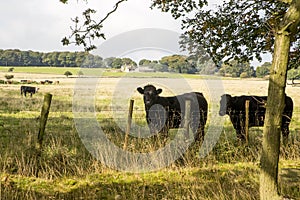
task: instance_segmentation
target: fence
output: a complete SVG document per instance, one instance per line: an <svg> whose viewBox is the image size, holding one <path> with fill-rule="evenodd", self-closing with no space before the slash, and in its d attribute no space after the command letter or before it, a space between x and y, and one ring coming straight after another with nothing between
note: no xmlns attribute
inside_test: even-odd
<svg viewBox="0 0 300 200"><path fill-rule="evenodd" d="M11 119L13 124L14 119L35 119L39 118L41 108L43 104L43 99L34 97L33 98L27 97L11 97L5 96L0 98L0 129L2 123L2 130L5 124L9 124ZM128 124L127 134L128 134L131 122L136 122L145 125L146 123L146 114L143 105L135 105L133 99L130 105L120 106L113 106L107 103L102 105L98 102L91 110L85 110L92 112L94 111L96 116L98 120L102 121L104 120L113 122L114 121L118 121L124 124ZM64 100L58 99L54 96L53 98L49 116L51 118L58 118L62 117L71 119L73 117L72 110L72 102L68 100ZM294 105L294 109L293 113L292 122L290 128L294 130L300 130L300 113L298 105ZM211 119L212 111L209 108L208 113L208 126ZM230 124L228 116L226 118L226 125ZM249 137L248 128L246 128L246 133L248 139ZM263 115L260 113L255 113L258 117ZM248 111L248 114L245 115L247 116L253 111ZM245 121L246 126L249 119ZM191 111L192 115L195 111ZM4 121L5 117L7 119Z"/></svg>
<svg viewBox="0 0 300 200"><path fill-rule="evenodd" d="M0 148L5 154L3 155L5 163L0 164L4 170L13 170L12 165L17 162L9 161L15 157L20 161L27 148L34 146L37 142L40 119L41 110L43 103L43 98L10 98L5 96L0 99ZM75 160L77 165L81 160L77 160L76 152L80 152L80 158L89 156L85 148L82 144L77 131L74 125L72 109L72 103L69 101L64 101L53 96L44 138L45 149L44 152L44 159L47 158L52 163L58 162L61 165L69 166L63 162L71 162ZM118 140L111 140L122 148L130 150L143 151L147 151L148 146L140 148L136 147L138 139L134 140L128 138L129 133L137 130L130 126L134 123L139 123L148 129L144 108L140 106L136 106L134 101L130 101L124 108L106 105L101 107L96 104L95 112L96 116L107 136L113 138L116 134ZM295 141L299 144L299 136L297 136L300 131L300 116L299 107L295 108L293 114L292 122L290 126L292 136L291 142ZM232 135L232 138L236 138L236 135L228 116L226 116L225 127L223 137L228 137L228 134ZM252 146L259 144L259 139L257 135L261 135L262 131L252 131L250 128L250 133L252 141L258 139L255 143L251 142ZM189 117L198 114L191 111L190 115L186 112L183 129L189 132ZM206 128L210 126L210 122L213 121L211 109L208 113L208 121ZM124 131L119 131L117 121L120 120L125 126ZM20 170L24 170L28 164L25 163L17 168ZM220 146L226 144L227 140L222 137ZM66 167L62 169L67 171L72 169ZM227 152L222 150L215 155L219 156L220 152ZM68 160L64 157L71 157L72 159ZM82 163L82 169L87 164ZM230 155L227 159L233 159ZM232 143L227 146L233 147ZM116 116L112 113L116 111ZM147 145L145 142L141 145ZM59 172L61 170L54 168ZM295 153L295 157L299 156ZM28 157L30 163L31 158Z"/></svg>

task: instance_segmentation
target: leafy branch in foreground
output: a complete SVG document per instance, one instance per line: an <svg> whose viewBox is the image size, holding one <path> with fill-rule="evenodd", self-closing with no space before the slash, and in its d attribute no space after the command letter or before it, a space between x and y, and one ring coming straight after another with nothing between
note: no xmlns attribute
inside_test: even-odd
<svg viewBox="0 0 300 200"><path fill-rule="evenodd" d="M108 19L110 15L117 11L120 4L129 0L120 0L115 3L114 7L111 11L107 13L105 17L100 20L94 20L92 15L96 13L96 10L90 8L84 11L82 15L84 19L80 20L78 16L73 19L74 25L71 29L72 32L70 36L63 38L61 42L65 45L74 44L78 46L83 46L86 51L94 50L97 47L93 44L93 40L101 38L105 40L105 35L101 30L103 26L104 21ZM199 1L197 4L194 0L149 0L153 3L150 8L156 7L160 9L164 12L170 12L175 19L182 17L186 17L187 14L190 13L196 9L201 8L208 4L206 0ZM61 0L59 1L66 4L69 0ZM82 0L86 2L89 0Z"/></svg>
<svg viewBox="0 0 300 200"><path fill-rule="evenodd" d="M100 38L105 39L105 35L104 34L101 30L103 27L103 23L110 15L116 11L121 3L126 1L128 0L119 0L111 11L107 13L105 17L99 21L93 20L92 15L96 13L96 10L90 8L86 10L82 13L83 19L84 20L80 20L78 16L71 20L76 24L71 28L72 34L68 37L64 37L61 42L65 45L74 44L78 46L83 46L86 51L88 51L92 50L96 48L92 41ZM59 0L63 3L67 3L69 1L67 0Z"/></svg>
<svg viewBox="0 0 300 200"><path fill-rule="evenodd" d="M272 52L274 41L274 23L277 23L276 19L281 16L282 16L286 8L285 4L266 1L244 1L231 1L224 3L222 6L218 6L215 11L209 10L199 10L193 18L189 18L184 21L182 27L186 30L185 34L196 46L202 46L212 58L216 62L223 60L227 61L232 59L246 61L253 60L254 55L261 62L261 53Z"/></svg>

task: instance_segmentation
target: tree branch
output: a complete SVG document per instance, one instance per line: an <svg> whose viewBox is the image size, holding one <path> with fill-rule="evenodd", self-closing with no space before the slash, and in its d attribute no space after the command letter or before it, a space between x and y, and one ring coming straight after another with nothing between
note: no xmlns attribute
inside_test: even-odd
<svg viewBox="0 0 300 200"><path fill-rule="evenodd" d="M284 3L291 4L292 2L292 0L277 0Z"/></svg>
<svg viewBox="0 0 300 200"><path fill-rule="evenodd" d="M119 0L115 5L113 9L114 10L112 10L108 13L106 15L103 19L99 21L100 22L95 24L97 25L89 26L86 30L82 31L87 33L83 34L86 36L88 35L90 31L94 29L94 27L100 26L108 17L118 9L119 5L123 2L127 1L129 0Z"/></svg>
<svg viewBox="0 0 300 200"><path fill-rule="evenodd" d="M65 36L62 40L63 45L68 45L72 43L73 43L79 46L79 45L83 45L85 48L85 50L89 51L96 48L92 43L91 40L102 37L104 40L105 38L104 33L101 32L102 24L103 22L109 18L109 16L117 10L120 4L129 0L118 0L115 4L113 9L105 15L106 16L99 21L99 22L92 20L91 15L95 13L96 11L92 9L88 9L84 12L83 13L85 20L83 24L79 26L79 20L77 16L73 21L75 23L75 27L73 29L71 26L72 33L68 38L66 37ZM74 41L70 41L72 37L73 38L74 36ZM67 2L68 0L64 1Z"/></svg>
<svg viewBox="0 0 300 200"><path fill-rule="evenodd" d="M299 26L300 20L300 0L292 0L292 2L283 19L281 25L282 28L280 28L279 33L283 31L285 31L289 29L289 33L290 32L296 33L297 31L297 27Z"/></svg>
<svg viewBox="0 0 300 200"><path fill-rule="evenodd" d="M290 22L282 28L276 33L280 34L283 34L290 26L296 22L295 20L294 20Z"/></svg>
<svg viewBox="0 0 300 200"><path fill-rule="evenodd" d="M127 1L129 0L119 0L115 5L114 9L108 13L107 14L98 24L99 25L103 23L108 17L118 9L118 7L122 2Z"/></svg>

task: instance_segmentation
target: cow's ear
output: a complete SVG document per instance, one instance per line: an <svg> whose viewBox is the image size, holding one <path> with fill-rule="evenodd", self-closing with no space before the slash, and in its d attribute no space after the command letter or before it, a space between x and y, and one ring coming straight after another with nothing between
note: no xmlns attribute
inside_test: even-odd
<svg viewBox="0 0 300 200"><path fill-rule="evenodd" d="M137 90L140 94L144 94L144 89L143 89L140 87L138 87Z"/></svg>
<svg viewBox="0 0 300 200"><path fill-rule="evenodd" d="M162 93L162 89L157 89L156 92L156 94L158 94Z"/></svg>

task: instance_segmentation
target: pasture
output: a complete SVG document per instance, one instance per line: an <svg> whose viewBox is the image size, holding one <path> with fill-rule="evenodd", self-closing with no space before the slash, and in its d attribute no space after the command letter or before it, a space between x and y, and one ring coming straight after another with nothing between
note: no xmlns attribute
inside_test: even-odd
<svg viewBox="0 0 300 200"><path fill-rule="evenodd" d="M267 80L251 79L229 79L223 80L195 75L183 76L160 73L154 78L147 74L129 75L118 73L109 73L105 74L95 82L88 78L67 78L59 73L55 74L36 74L20 72L13 72L15 80L30 79L38 82L45 79L54 80L59 80L59 85L50 85L31 84L39 88L39 92L30 97L20 96L20 84L0 84L0 199L204 199L219 199L224 200L259 199L259 163L262 133L262 127L254 127L250 129L250 141L248 146L241 145L236 139L235 132L228 117L222 117L225 121L213 148L205 157L199 157L199 145L195 145L187 151L183 158L160 169L149 172L136 173L109 168L98 160L88 151L89 147L83 141L74 120L74 95L81 97L77 103L84 108L85 104L89 100L84 96L80 96L80 87L87 88L88 97L93 96L95 104L93 108L97 120L107 138L118 147L123 147L128 111L129 100L134 98L134 106L132 123L137 125L132 127L132 131L141 134L146 124L144 108L142 97L136 90L137 87L150 83L162 88L164 96L192 91L198 91L203 93L209 104L209 113L206 131L214 129L218 124L219 117L215 114L219 108L220 93L224 92L233 95L266 95L268 84ZM286 93L294 100L294 110L288 145L281 148L279 172L279 181L281 194L300 200L300 88L287 86ZM45 93L51 93L53 97L46 129L46 133L43 143L43 150L39 161L36 157L36 146L40 111ZM146 153L155 151L161 147L155 140L136 137L129 137L127 152ZM173 129L170 136L174 137L177 131ZM95 84L95 92L89 85ZM38 166L38 177L34 176ZM2 78L6 72L0 72ZM82 120L87 119L83 115ZM101 149L107 151L111 149Z"/></svg>

